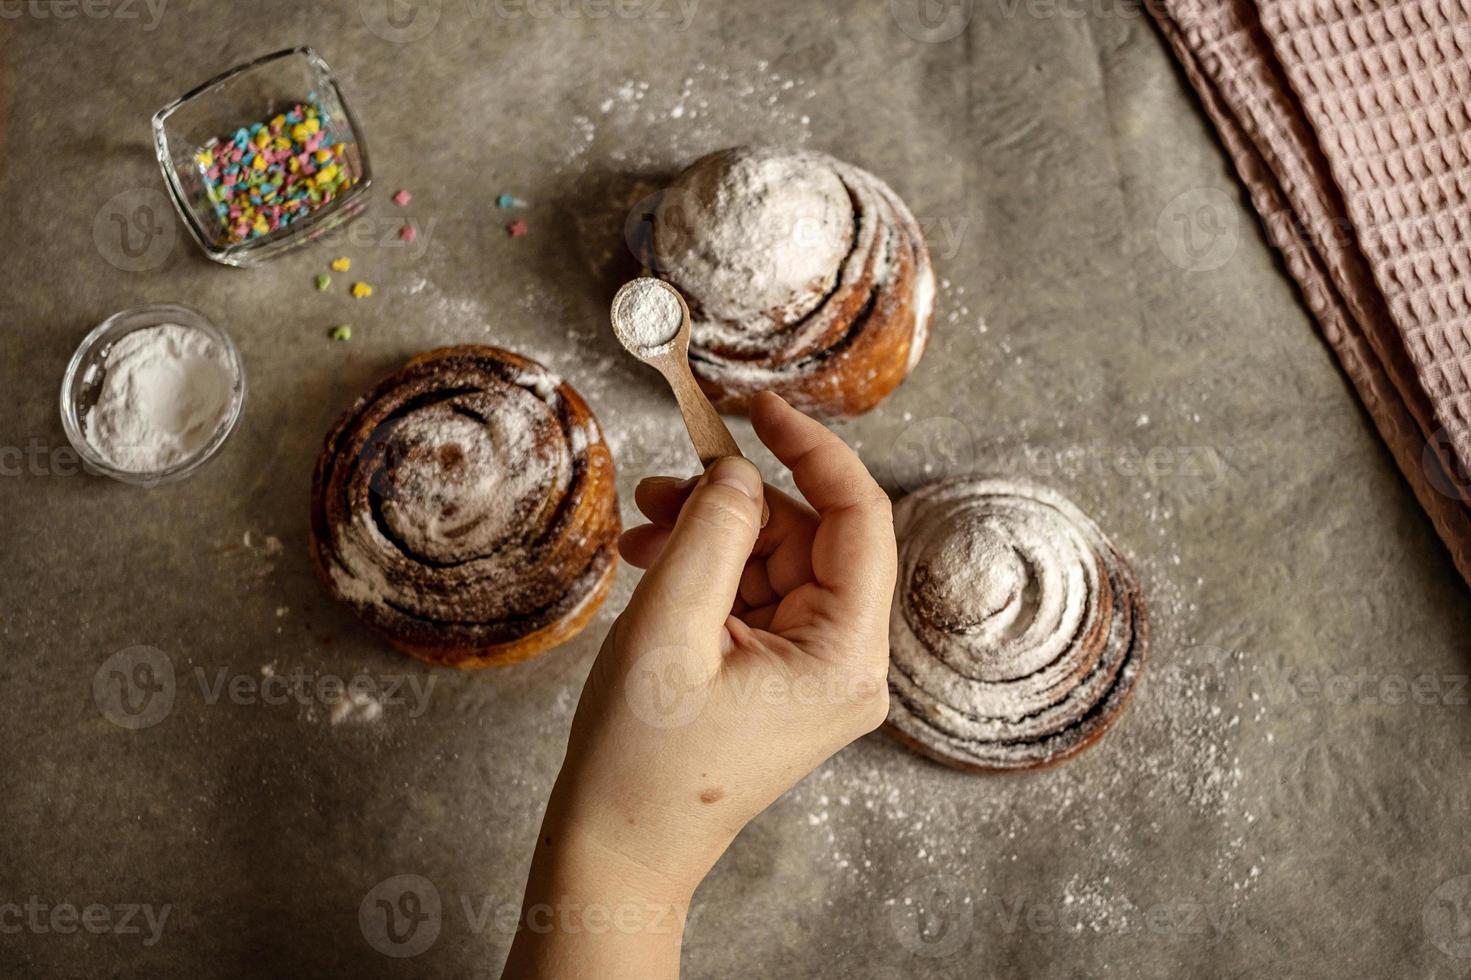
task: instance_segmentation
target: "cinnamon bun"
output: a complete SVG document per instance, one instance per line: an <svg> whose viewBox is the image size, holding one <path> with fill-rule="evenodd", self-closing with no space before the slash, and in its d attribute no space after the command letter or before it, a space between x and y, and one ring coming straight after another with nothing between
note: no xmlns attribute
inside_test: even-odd
<svg viewBox="0 0 1471 980"><path fill-rule="evenodd" d="M743 147L707 154L680 174L655 206L643 261L657 274L682 290L692 313L690 360L694 373L718 410L744 413L753 394L770 388L804 411L835 419L866 413L893 391L917 364L926 346L935 297L935 278L921 229L903 202L884 182L862 169L817 152Z"/></svg>
<svg viewBox="0 0 1471 980"><path fill-rule="evenodd" d="M1145 657L1148 630L1145 611L1132 570L1096 525L1073 504L1050 489L1024 481L964 478L928 485L900 501L894 509L900 568L891 619L890 730L917 751L957 768L978 771L1030 769L1062 761L1090 745L1113 723L1131 694Z"/></svg>
<svg viewBox="0 0 1471 980"><path fill-rule="evenodd" d="M433 663L464 667L507 664L531 657L579 633L602 601L613 578L619 525L613 462L593 414L578 393L536 362L491 346L458 346L423 353L358 400L329 434L315 470L312 495L312 552L327 587L405 653Z"/></svg>

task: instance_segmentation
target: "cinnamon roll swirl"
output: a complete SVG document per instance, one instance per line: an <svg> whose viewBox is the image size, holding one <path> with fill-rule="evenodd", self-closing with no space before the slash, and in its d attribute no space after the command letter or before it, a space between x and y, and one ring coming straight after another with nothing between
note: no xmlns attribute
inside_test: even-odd
<svg viewBox="0 0 1471 980"><path fill-rule="evenodd" d="M1054 764L1084 749L1103 734L1124 707L1141 669L1147 646L1147 617L1132 570L1095 524L1074 505L1050 489L1024 481L964 478L929 485L904 498L894 508L900 567L891 621L890 730L916 750L951 766L972 771L1018 770Z"/></svg>
<svg viewBox="0 0 1471 980"><path fill-rule="evenodd" d="M817 152L741 147L706 155L679 175L655 207L644 263L683 292L692 313L690 361L697 378L719 410L745 413L751 396L763 389L775 390L804 411L837 419L867 412L893 391L917 364L926 346L935 297L935 278L920 227L899 197L882 181L862 169Z"/></svg>
<svg viewBox="0 0 1471 980"><path fill-rule="evenodd" d="M433 663L464 667L507 664L531 657L579 633L603 600L614 573L619 522L612 458L590 409L575 390L532 360L489 346L458 346L423 353L358 400L329 434L315 470L312 497L312 552L327 587L405 653Z"/></svg>

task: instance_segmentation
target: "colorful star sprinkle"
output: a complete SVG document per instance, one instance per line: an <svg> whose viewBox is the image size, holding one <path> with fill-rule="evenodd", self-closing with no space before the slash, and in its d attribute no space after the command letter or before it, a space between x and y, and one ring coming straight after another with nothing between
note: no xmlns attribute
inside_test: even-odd
<svg viewBox="0 0 1471 980"><path fill-rule="evenodd" d="M331 277L326 274L320 274L315 277L315 284L318 291L325 291L329 289L331 282Z"/></svg>
<svg viewBox="0 0 1471 980"><path fill-rule="evenodd" d="M354 298L363 298L370 297L373 293L373 289L371 285L363 282L357 282L352 285L350 290L351 294Z"/></svg>
<svg viewBox="0 0 1471 980"><path fill-rule="evenodd" d="M521 220L517 220L505 226L507 233L512 237L520 237L528 234L529 228L525 221Z"/></svg>
<svg viewBox="0 0 1471 980"><path fill-rule="evenodd" d="M412 201L412 195L407 189L401 189L392 196L393 203L401 207L406 206Z"/></svg>
<svg viewBox="0 0 1471 980"><path fill-rule="evenodd" d="M301 103L265 122L239 128L234 134L209 141L196 155L204 190L231 245L260 237L300 221L358 182L344 143L332 137L328 112L315 102Z"/></svg>
<svg viewBox="0 0 1471 980"><path fill-rule="evenodd" d="M340 257L331 261L330 266L334 271L345 272L351 269L351 260L347 257Z"/></svg>
<svg viewBox="0 0 1471 980"><path fill-rule="evenodd" d="M407 243L415 242L417 236L417 231L415 227L411 225L405 225L400 230L398 235L399 239Z"/></svg>
<svg viewBox="0 0 1471 980"><path fill-rule="evenodd" d="M332 327L329 331L329 338L335 341L347 341L351 339L352 333L351 325L344 324Z"/></svg>

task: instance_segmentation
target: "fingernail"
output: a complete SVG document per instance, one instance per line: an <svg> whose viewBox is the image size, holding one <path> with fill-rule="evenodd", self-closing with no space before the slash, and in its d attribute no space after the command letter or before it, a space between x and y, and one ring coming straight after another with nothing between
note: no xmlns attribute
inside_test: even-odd
<svg viewBox="0 0 1471 980"><path fill-rule="evenodd" d="M706 476L710 483L731 487L738 490L754 500L762 498L762 482L760 473L754 465L744 458L734 457L727 457L718 460L713 464Z"/></svg>

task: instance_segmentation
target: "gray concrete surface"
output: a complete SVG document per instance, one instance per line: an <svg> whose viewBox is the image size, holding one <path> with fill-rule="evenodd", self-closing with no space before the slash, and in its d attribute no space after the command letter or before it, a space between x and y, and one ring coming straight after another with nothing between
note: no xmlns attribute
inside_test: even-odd
<svg viewBox="0 0 1471 980"><path fill-rule="evenodd" d="M616 445L626 518L640 476L693 468L665 391L604 332L606 299L632 265L619 231L629 208L689 158L753 139L824 148L886 176L925 222L945 284L930 354L880 410L840 429L897 493L930 475L982 468L1052 481L1096 516L1140 570L1156 624L1152 658L1133 706L1101 745L1056 771L999 780L953 774L874 734L830 761L749 827L699 892L685 947L686 977L1464 977L1471 969L1468 901L1468 602L1453 570L1259 234L1206 124L1146 18L1117 0L978 0L969 19L926 27L913 3L646 2L544 4L448 0L387 20L382 2L29 6L3 0L0 23L0 441L7 449L0 502L0 973L7 976L494 976L578 689L604 630L636 580L626 568L595 626L565 648L513 669L462 675L425 669L394 654L321 592L306 557L309 470L327 426L363 387L416 351L452 341L492 341L541 358L583 388ZM246 273L208 264L163 209L147 124L153 109L225 66L295 42L314 43L339 72L366 125L379 176L378 198L357 235ZM86 329L114 310L153 300L197 305L234 333L252 389L243 422L221 456L187 483L148 492L73 472L54 403L65 361ZM433 684L372 720L334 720L324 699L268 705L252 692L265 671ZM153 725L133 731L110 722L93 680L116 652L138 644L160 650L175 693ZM409 887L438 908L413 959L360 924L360 909ZM340 251L378 292L365 302L313 291L310 278ZM501 191L527 198L530 235L510 240L492 200ZM426 227L414 250L391 243L403 213ZM400 185L417 195L405 213L386 202ZM325 328L348 321L351 344L328 343ZM125 252L113 215L138 222Z"/></svg>

